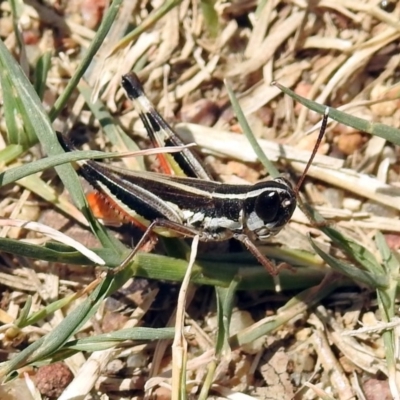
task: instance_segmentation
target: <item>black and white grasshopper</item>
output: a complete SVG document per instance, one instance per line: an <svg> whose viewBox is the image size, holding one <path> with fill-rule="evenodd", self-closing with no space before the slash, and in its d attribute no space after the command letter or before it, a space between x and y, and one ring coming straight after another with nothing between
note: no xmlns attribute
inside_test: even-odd
<svg viewBox="0 0 400 400"><path fill-rule="evenodd" d="M288 223L296 207L298 189L316 153L316 146L298 186L294 189L289 181L281 177L251 185L237 185L221 183L213 180L195 154L188 147L177 153L168 154L169 161L186 176L171 175L152 172L133 171L91 160L79 162L79 173L99 192L106 198L108 203L128 220L143 228L145 232L135 248L134 252L150 239L153 232L165 236L193 237L198 234L201 241L223 241L233 238L243 243L272 276L277 274L277 268L259 251L254 242L258 240L263 241L276 234ZM137 108L141 119L154 146L159 147L180 146L184 143L157 111L146 96L139 80L135 74L130 73L122 77L122 86ZM68 140L59 135L60 142L66 151L74 150ZM322 136L326 123L325 117L320 131Z"/></svg>

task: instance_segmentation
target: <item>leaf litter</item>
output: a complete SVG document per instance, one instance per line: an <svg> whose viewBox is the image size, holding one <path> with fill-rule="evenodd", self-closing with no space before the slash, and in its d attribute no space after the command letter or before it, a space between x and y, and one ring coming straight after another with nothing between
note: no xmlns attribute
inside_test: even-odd
<svg viewBox="0 0 400 400"><path fill-rule="evenodd" d="M240 178L252 182L266 178L251 149L243 138L231 108L223 80L228 79L255 134L268 156L284 171L302 172L314 140L304 134L317 125L321 116L296 104L271 84L274 79L306 98L341 109L361 118L399 128L399 3L389 1L379 1L267 2L216 2L210 16L197 2L182 1L159 19L151 20L163 2L145 2L124 1L108 36L84 77L92 90L92 101L100 99L112 115L117 125L144 146L146 140L136 112L130 108L119 85L120 76L133 68L137 70L147 93L165 118L175 125L180 109L187 117L176 128L198 143L206 162L222 171L225 178L240 171ZM376 399L376 393L398 396L385 363L384 340L372 329L383 324L375 293L354 280L344 279L336 289L318 299L309 294L310 303L298 303L285 320L283 309L290 309L298 291L317 287L311 271L310 276L293 273L290 278L302 282L296 289L281 282L282 291L238 291L232 305L236 313L245 312L246 326L242 326L243 345L233 340L213 357L219 327L218 323L210 323L217 315L215 298L210 287L190 287L186 301L186 345L179 349L188 360L185 386L189 398L316 398L322 394L340 399L357 398ZM331 121L321 150L309 172L304 190L306 202L314 206L331 225L381 258L372 237L380 230L397 256L400 242L399 209L399 147L385 140ZM75 70L109 6L107 1L86 0L66 2L26 2L18 12L18 26L28 63L32 71L39 55L46 51L53 52L43 102L49 110ZM76 378L60 398L106 393L111 398L178 397L176 383L170 379L182 365L172 361L171 342L161 345L126 342L112 350L100 350L96 358L80 351L64 361ZM82 289L95 278L93 269L82 266L36 261L3 253L0 274L2 288L2 324L8 324L20 315L34 284L38 291L32 297L34 310L40 310L50 300L38 290L47 287L53 301ZM124 314L134 325L164 327L172 322L180 284L151 281L126 285L112 307L110 298L76 334L77 338L101 333L101 321L107 315ZM121 139L113 143L107 138L77 90L55 122L57 129L82 132L91 147L119 151L133 150ZM297 240L284 235L275 237L272 244L281 252L294 241L299 252L309 252L308 233L332 254L344 256L341 249L332 245L330 238L314 227L302 212L297 211L289 228L296 230ZM44 212L53 207L60 213L60 207L40 190L35 190L22 206L18 200L29 185L18 184L1 188L7 203L2 209L2 218L19 219L25 208L34 204ZM23 61L12 21L10 2L1 2L0 36L10 51ZM19 330L22 338L15 347L3 329L2 343L8 358L43 334L32 327ZM123 369L108 377L104 370L114 357L123 361ZM61 190L55 174L47 172L40 178L53 189ZM87 232L76 209L71 205L71 223L83 232ZM264 344L255 354L244 349L256 338L264 338ZM218 34L214 37L208 27L214 12L218 22ZM19 240L35 242L37 236L21 230ZM329 280L331 272L321 264L316 270ZM51 329L53 321L41 320L40 327L45 331ZM29 158L40 158L40 150L32 147ZM140 293L139 300L122 302L133 293ZM89 382L82 379L82 371L89 371L92 378ZM57 310L57 317L63 319L69 308ZM318 264L320 259L311 253L306 260ZM144 391L147 380L153 388L153 394ZM29 162L25 155L14 162L19 164ZM122 40L127 32L134 32L128 41ZM344 332L360 332L350 339ZM134 28L147 27L135 36ZM198 101L206 99L207 103L199 108ZM195 125L205 120L207 128ZM122 328L115 318L115 329ZM27 286L26 275L32 278Z"/></svg>

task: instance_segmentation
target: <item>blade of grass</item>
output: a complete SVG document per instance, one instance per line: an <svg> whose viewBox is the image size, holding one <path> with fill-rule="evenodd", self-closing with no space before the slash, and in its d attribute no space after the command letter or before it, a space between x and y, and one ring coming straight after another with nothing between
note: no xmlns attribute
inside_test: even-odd
<svg viewBox="0 0 400 400"><path fill-rule="evenodd" d="M1 365L0 370L0 378L12 373L12 371L47 358L51 357L52 353L56 351L62 347L73 333L86 321L91 317L104 297L107 293L107 288L110 284L108 277L102 285L98 286L91 296L69 313L63 321L53 330L48 334L35 342L23 350L9 361Z"/></svg>
<svg viewBox="0 0 400 400"><path fill-rule="evenodd" d="M231 104L238 119L240 125L245 135L248 140L261 163L262 163L272 178L276 178L280 175L279 172L265 154L261 148L252 132L250 127L244 115L233 91L231 87L227 81L225 81L225 85L227 89Z"/></svg>
<svg viewBox="0 0 400 400"><path fill-rule="evenodd" d="M368 280L374 276L381 276L383 271L381 266L372 253L368 249L343 235L331 226L326 226L326 222L319 213L306 205L305 206L308 215L311 216L312 220L321 225L320 230L325 234L346 254L351 258L363 266L366 271L370 274L369 277L364 276ZM381 279L380 282L385 286L385 279ZM352 267L348 272L352 274Z"/></svg>
<svg viewBox="0 0 400 400"><path fill-rule="evenodd" d="M41 55L36 64L36 68L34 70L34 87L40 99L43 100L43 96L45 91L47 78L51 65L51 61L52 53L51 51L47 51Z"/></svg>
<svg viewBox="0 0 400 400"><path fill-rule="evenodd" d="M237 333L230 338L230 343L232 350L238 349L243 345L254 341L261 337L270 333L315 305L318 304L333 291L342 286L343 278L338 275L329 274L319 285L307 289L292 298L286 305L279 309L277 315L271 317L267 317L253 325Z"/></svg>
<svg viewBox="0 0 400 400"><path fill-rule="evenodd" d="M4 117L7 129L7 140L8 144L21 145L23 149L26 149L37 143L37 139L32 124L36 121L31 121L22 98L21 97L21 92L15 89L13 75L13 71L8 69L10 66L5 59L4 55L9 54L2 41L0 41L0 81L3 94L3 101ZM22 75L23 73L19 66L17 67ZM14 60L13 65L18 65Z"/></svg>
<svg viewBox="0 0 400 400"><path fill-rule="evenodd" d="M240 280L238 276L234 276L234 278L231 282L228 288L216 287L217 304L218 320L218 335L216 343L216 355L224 357L229 358L231 351L229 344L229 330L232 313L233 308L235 300L235 296Z"/></svg>
<svg viewBox="0 0 400 400"><path fill-rule="evenodd" d="M351 115L343 112L329 106L329 118L361 131L383 138L396 145L400 145L400 130L381 123L374 123ZM308 108L323 115L327 106L318 104L299 95L287 88L276 82L274 83L280 90Z"/></svg>
<svg viewBox="0 0 400 400"><path fill-rule="evenodd" d="M240 280L237 290L274 290L273 279L265 273L265 269L253 263L243 262L239 265L228 261L224 262L216 260L215 262L198 260L194 267L192 282L196 284L229 287L236 274ZM0 238L0 251L35 259L39 259L51 262L57 262L61 260L66 263L77 265L95 265L94 263L70 247L54 242L48 242L42 246L11 239ZM137 258L130 268L135 276L149 279L179 282L183 279L187 266L187 261L180 259L153 254L138 253ZM312 268L299 268L294 276L290 271L282 271L280 277L282 290L300 290L319 283L327 273L323 270ZM117 258L113 250L105 248L90 249L104 260L106 267L112 268L120 266L121 254ZM344 281L343 285L354 286L353 281Z"/></svg>
<svg viewBox="0 0 400 400"><path fill-rule="evenodd" d="M22 118L24 125L31 130L31 137L38 137L47 154L54 155L64 153L64 151L59 143L53 130L49 119L36 92L19 65L11 55L1 40L0 42L0 79L4 90L3 82L9 83L23 111ZM56 169L65 186L70 189L70 194L78 208L82 211L89 222L96 235L105 247L113 248L119 254L124 251L124 246L107 232L105 228L95 219L89 209L78 179L76 173L70 165L64 165L56 167ZM8 99L5 97L4 102L10 104L14 98Z"/></svg>
<svg viewBox="0 0 400 400"><path fill-rule="evenodd" d="M231 317L235 299L235 295L239 284L238 276L234 276L234 278L231 282L228 288L217 286L215 288L217 303L217 316L218 320L217 337L215 347L215 355L219 360L222 356L224 362L226 361L230 362L231 350L229 340L229 332ZM215 372L217 368L217 360L214 360L208 365L206 377L199 396L199 400L205 400L209 398L209 393L212 385L215 381Z"/></svg>
<svg viewBox="0 0 400 400"><path fill-rule="evenodd" d="M124 285L130 277L129 271L125 270L115 275L107 275L84 302L80 303L73 311L69 312L59 325L48 334L35 342L23 350L9 361L0 365L0 377L4 377L11 374L15 370L27 365L30 365L52 357L53 354L59 351L67 343L68 339L78 331L94 314L104 299L111 294Z"/></svg>
<svg viewBox="0 0 400 400"><path fill-rule="evenodd" d="M160 7L147 17L140 25L127 35L119 41L111 52L109 56L111 56L118 52L120 49L126 47L130 43L134 41L137 37L147 30L152 26L164 16L172 9L180 4L183 0L169 0L162 2Z"/></svg>
<svg viewBox="0 0 400 400"><path fill-rule="evenodd" d="M73 251L71 247L66 247L60 250L52 248L52 244L48 243L44 246L35 245L18 240L4 238L0 238L0 250L4 252L24 257L35 259L44 260L50 262L60 262L60 260L66 263L81 265L96 265L91 261L89 260L80 253L76 251ZM115 259L114 253L109 255L107 261L109 261L113 258Z"/></svg>
<svg viewBox="0 0 400 400"><path fill-rule="evenodd" d="M15 326L22 328L22 327L26 326L25 324L29 317L29 314L31 310L32 302L32 296L28 296L22 310L20 310L18 317L14 322Z"/></svg>
<svg viewBox="0 0 400 400"><path fill-rule="evenodd" d="M22 145L16 144L11 144L7 146L7 147L0 151L0 163L3 164L7 164L19 157L24 151L24 149ZM0 185L1 187L1 182Z"/></svg>
<svg viewBox="0 0 400 400"><path fill-rule="evenodd" d="M383 320L386 324L392 322L395 317L397 308L396 303L396 298L400 265L400 258L393 253L388 246L384 237L380 232L375 237L375 242L380 252L385 273L389 280L388 287L377 290L377 298L380 312ZM397 359L396 355L397 341L398 337L393 329L389 329L384 331L382 335L384 344L388 372L389 384L393 398L399 398L400 376L397 369Z"/></svg>
<svg viewBox="0 0 400 400"><path fill-rule="evenodd" d="M223 263L218 261L214 262L206 262L197 260L192 273L191 281L196 284L201 284L225 287L229 287L236 276L239 283L238 290L273 290L275 286L271 277L265 271L262 267L254 264L246 264L236 265L229 262ZM131 268L135 271L135 276L145 277L149 279L156 279L172 281L182 281L184 275L187 267L187 262L183 260L152 254L138 253L137 259ZM326 275L326 271L322 271L318 269L309 269L301 268L294 274L289 271L283 270L280 276L283 290L297 290L306 288L311 285L319 283ZM107 255L100 252L97 253L106 261ZM349 280L346 285L350 285Z"/></svg>
<svg viewBox="0 0 400 400"><path fill-rule="evenodd" d="M81 160L92 159L103 159L108 158L119 157L122 155L117 152L106 153L93 150L87 151L79 151L52 155L36 161L6 170L0 174L0 186L12 183L26 177L50 168L73 162Z"/></svg>
<svg viewBox="0 0 400 400"><path fill-rule="evenodd" d="M84 289L78 291L71 295L66 296L47 305L41 309L33 313L26 317L26 319L20 321L19 323L15 322L16 325L21 328L28 326L33 325L40 321L45 319L53 314L57 311L67 307L71 306L74 301L79 298L88 291Z"/></svg>
<svg viewBox="0 0 400 400"><path fill-rule="evenodd" d="M212 38L216 38L218 35L220 29L219 25L219 21L218 14L215 9L215 0L200 0L200 4L204 18L205 24L209 33Z"/></svg>
<svg viewBox="0 0 400 400"><path fill-rule="evenodd" d="M92 112L101 125L106 135L112 144L121 148L121 141L125 148L134 151L140 150L136 144L114 121L112 116L101 101L98 98L94 104L92 101L92 90L85 82L81 82L78 86L78 88ZM135 160L138 164L141 170L145 170L144 162L142 157L136 157Z"/></svg>
<svg viewBox="0 0 400 400"><path fill-rule="evenodd" d="M372 274L377 275L382 274L383 271L381 265L377 261L374 255L367 249L363 246L348 238L343 235L338 231L331 227L322 227L322 231L344 252L350 257L355 260L363 266L366 270Z"/></svg>
<svg viewBox="0 0 400 400"><path fill-rule="evenodd" d="M110 5L105 16L104 17L98 30L90 45L82 59L74 74L69 81L63 93L58 98L51 110L49 114L50 120L54 121L66 104L72 93L74 91L83 75L95 57L100 47L103 43L115 19L123 0L114 0Z"/></svg>
<svg viewBox="0 0 400 400"><path fill-rule="evenodd" d="M47 226L37 222L3 218L4 219L0 219L0 227L9 226L17 227L40 233L53 240L61 242L75 249L97 264L100 265L104 265L104 261L94 253L88 249L79 242L56 230Z"/></svg>
<svg viewBox="0 0 400 400"><path fill-rule="evenodd" d="M52 155L42 159L34 161L28 164L8 169L0 174L0 187L42 171L46 169L81 160L92 159L118 158L131 157L141 157L145 155L151 155L163 153L179 152L184 148L191 146L186 144L185 146L172 148L170 147L151 149L140 150L122 153L118 152L112 152L106 153L98 151L88 150L90 151L77 151Z"/></svg>
<svg viewBox="0 0 400 400"><path fill-rule="evenodd" d="M134 327L135 328L122 329L118 331L105 334L101 334L86 338L73 340L66 343L64 349L71 349L77 352L83 351L90 352L99 351L114 347L122 342L127 340L140 341L145 341L164 340L173 339L175 331L174 328L160 328Z"/></svg>
<svg viewBox="0 0 400 400"><path fill-rule="evenodd" d="M374 289L379 288L379 287L384 288L388 286L388 281L387 277L382 274L375 274L368 271L364 271L352 265L339 260L326 253L316 245L314 241L310 239L311 244L314 249L320 257L326 261L330 267L336 270L352 279L356 282L365 284Z"/></svg>
<svg viewBox="0 0 400 400"><path fill-rule="evenodd" d="M24 11L24 6L23 2L16 0L9 0L10 8L11 8L13 28L15 36L19 50L19 61L25 73L29 76L29 63L27 57L25 45L19 26L20 22L19 20L22 15Z"/></svg>

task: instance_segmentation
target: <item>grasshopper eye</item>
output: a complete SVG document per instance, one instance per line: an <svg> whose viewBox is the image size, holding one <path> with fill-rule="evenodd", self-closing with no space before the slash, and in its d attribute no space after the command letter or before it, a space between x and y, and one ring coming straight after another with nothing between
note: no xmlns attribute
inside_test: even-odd
<svg viewBox="0 0 400 400"><path fill-rule="evenodd" d="M280 195L275 191L265 191L258 196L255 203L255 212L260 219L265 223L270 223L276 221L277 217L279 220L279 214L282 206L281 201Z"/></svg>

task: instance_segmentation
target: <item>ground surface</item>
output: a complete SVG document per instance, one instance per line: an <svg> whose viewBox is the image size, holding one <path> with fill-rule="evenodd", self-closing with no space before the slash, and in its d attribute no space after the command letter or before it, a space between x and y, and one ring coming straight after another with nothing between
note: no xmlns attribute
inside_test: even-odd
<svg viewBox="0 0 400 400"><path fill-rule="evenodd" d="M303 398L368 399L399 398L397 388L400 381L393 356L396 337L396 291L400 242L399 143L331 121L302 191L303 201L316 209L329 223L316 226L298 209L288 227L261 249L271 258L285 263L279 288L256 262L234 244L206 248L199 257L212 263L197 271L186 292L186 314L178 298L187 261L159 266L158 258L144 258L135 278L127 281L124 288L99 303L82 327L71 330L76 340L138 326L157 328L179 327L179 316L190 329L189 336L158 342L116 340L109 349L93 342L59 364L27 370L43 396L59 397L74 376L68 397L124 399L145 398L145 381L148 398L179 398L179 387L185 387L190 398L281 399ZM316 140L321 116L295 102L270 84L275 80L303 97L347 112L366 121L399 127L399 70L400 4L394 1L273 1L261 2L247 1L203 3L185 1L155 17L169 2L123 1L110 31L80 83L54 121L55 129L70 133L78 147L120 152L135 149L125 133L143 148L149 145L138 115L120 88L120 76L135 68L149 97L165 118L200 145L204 162L210 165L221 180L229 183L256 182L268 176L242 133L230 103L224 79L231 85L256 138L275 165L297 182ZM109 7L107 0L33 2L18 6L15 27L11 15L11 2L0 1L0 37L34 82L38 59L47 51L51 55L43 96L44 108L50 110L79 66ZM2 325L13 323L31 298L30 314L47 307L49 316L38 318L22 328L2 330L2 361L8 360L57 327L102 279L101 271L83 265L73 265L60 256L59 262L35 261L15 254L2 253L0 276ZM54 171L46 170L37 180L1 187L1 217L41 222L92 248L101 246L85 225L85 218L73 203ZM3 228L1 237L40 245L49 238L17 228ZM26 164L49 153L35 145L7 166ZM311 235L321 249L353 270L331 260L330 267L317 256L307 237ZM158 246L158 252L181 258L188 250L175 243ZM22 396L21 379L4 388L10 399L29 399L28 394ZM130 247L133 241L130 226L112 232ZM2 149L10 144L10 125L1 123ZM187 352L186 381L179 379L179 361ZM229 336L224 336L224 320L232 312ZM137 159L123 159L126 168L138 168ZM64 348L67 338L56 343L58 352ZM342 236L320 230L331 227ZM386 238L388 254L378 239ZM109 114L102 114L97 98ZM51 352L41 356L40 360L55 356ZM115 119L106 126L102 117ZM30 360L15 366L20 371ZM55 306L58 299L65 299L65 304ZM240 282L236 292L231 281ZM389 322L392 328L381 334ZM77 300L67 297L78 292Z"/></svg>

